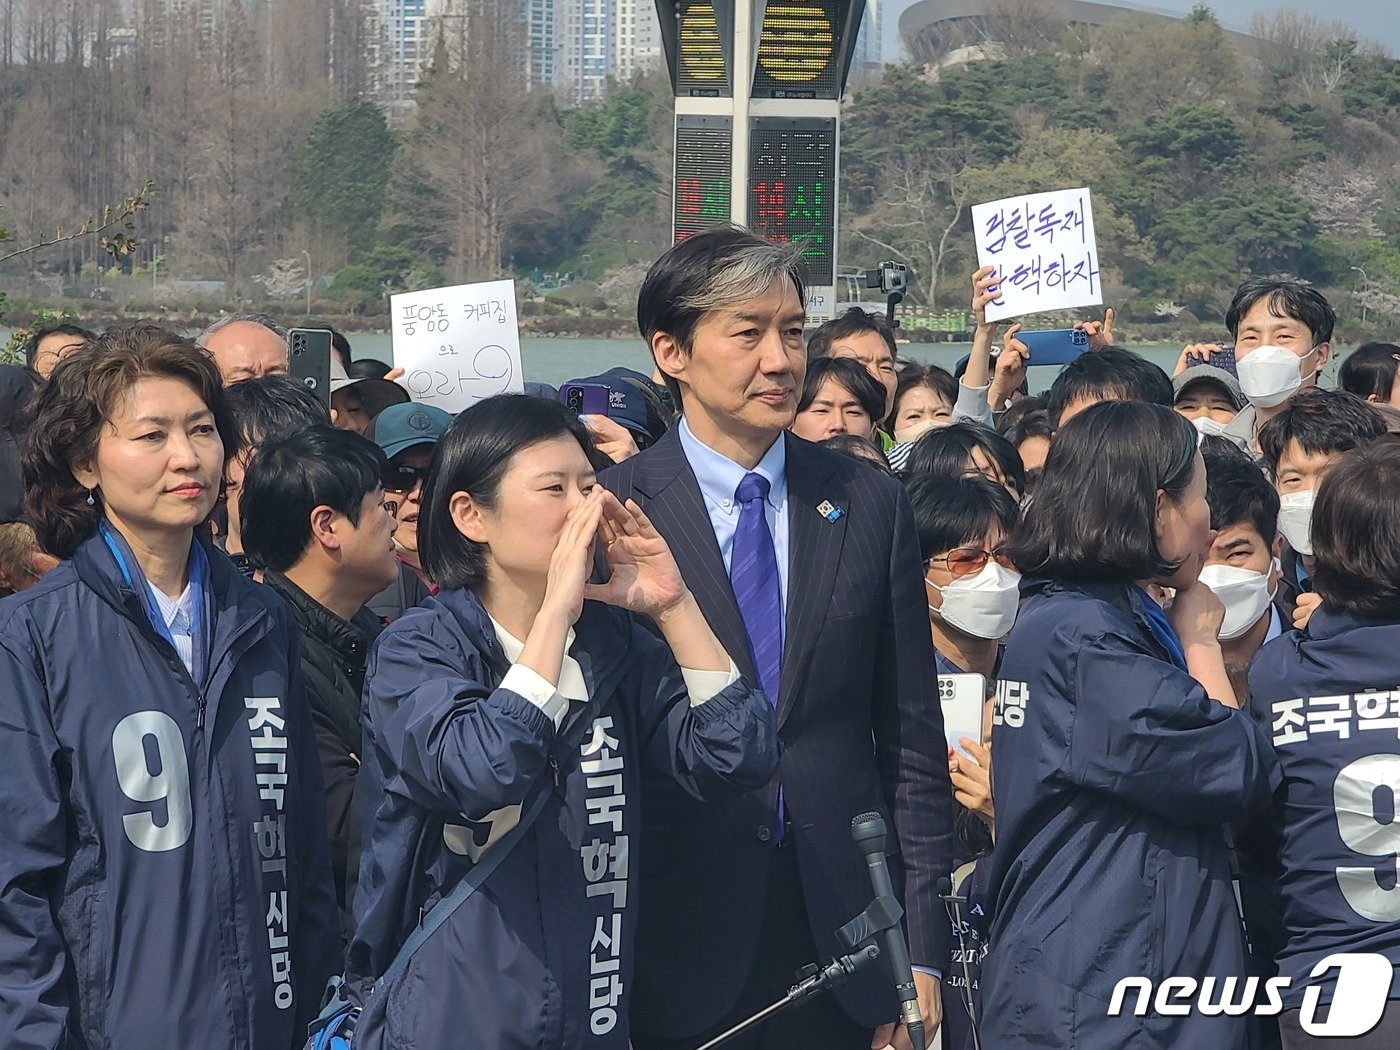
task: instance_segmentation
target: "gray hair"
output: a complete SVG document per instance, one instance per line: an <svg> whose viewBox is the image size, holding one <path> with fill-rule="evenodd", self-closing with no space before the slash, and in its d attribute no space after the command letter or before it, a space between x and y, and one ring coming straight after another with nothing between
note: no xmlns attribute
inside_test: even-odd
<svg viewBox="0 0 1400 1050"><path fill-rule="evenodd" d="M288 335L288 329L269 315L261 312L240 312L224 316L209 325L196 339L197 346L205 347L210 336L227 327L237 323L249 323L256 324L267 329L284 341Z"/></svg>
<svg viewBox="0 0 1400 1050"><path fill-rule="evenodd" d="M705 284L683 293L676 298L676 309L701 315L761 296L775 284L785 279L790 280L800 292L802 288L802 244L759 242L744 246L716 261Z"/></svg>

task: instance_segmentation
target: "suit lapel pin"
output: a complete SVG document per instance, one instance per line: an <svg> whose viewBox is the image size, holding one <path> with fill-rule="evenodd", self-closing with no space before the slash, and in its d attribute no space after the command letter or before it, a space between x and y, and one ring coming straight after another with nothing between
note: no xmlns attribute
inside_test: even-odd
<svg viewBox="0 0 1400 1050"><path fill-rule="evenodd" d="M823 500L817 507L818 512L830 523L835 523L844 515L844 511L840 508L834 505L828 500Z"/></svg>

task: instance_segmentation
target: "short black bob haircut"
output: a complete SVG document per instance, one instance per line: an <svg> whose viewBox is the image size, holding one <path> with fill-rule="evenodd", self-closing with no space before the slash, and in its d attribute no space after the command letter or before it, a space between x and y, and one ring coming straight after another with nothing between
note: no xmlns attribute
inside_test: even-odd
<svg viewBox="0 0 1400 1050"><path fill-rule="evenodd" d="M379 360L372 358L360 358L351 362L347 367L347 374L352 380L375 379L383 379L391 369L389 365Z"/></svg>
<svg viewBox="0 0 1400 1050"><path fill-rule="evenodd" d="M869 312L858 306L853 306L837 317L820 325L808 337L806 349L808 360L812 361L828 356L834 343L839 340L866 333L876 334L886 343L892 360L897 358L897 344L894 330L883 315Z"/></svg>
<svg viewBox="0 0 1400 1050"><path fill-rule="evenodd" d="M1200 445L1207 476L1207 501L1209 506L1211 528L1217 531L1242 525L1252 527L1266 545L1271 545L1276 537L1280 500L1276 490L1254 459L1230 440L1216 436L1206 436Z"/></svg>
<svg viewBox="0 0 1400 1050"><path fill-rule="evenodd" d="M971 476L921 476L906 479L906 489L913 510L918 536L921 562L926 565L930 559L960 546L979 544L995 524L1008 537L1017 525L1020 507L1003 486L981 475Z"/></svg>
<svg viewBox="0 0 1400 1050"><path fill-rule="evenodd" d="M420 554L426 575L444 589L471 589L486 580L487 549L461 535L450 515L450 500L455 493L468 492L478 504L492 509L499 495L499 485L516 453L545 440L563 436L573 437L592 463L595 452L592 438L575 413L559 402L523 394L501 394L481 400L458 415L438 439L424 484L419 525Z"/></svg>
<svg viewBox="0 0 1400 1050"><path fill-rule="evenodd" d="M1251 278L1239 286L1227 310L1225 324L1232 337L1237 336L1238 329L1244 318L1258 302L1265 301L1270 314L1278 318L1290 318L1304 324L1311 334L1314 346L1331 340L1335 325L1335 313L1326 298L1309 282L1286 274Z"/></svg>
<svg viewBox="0 0 1400 1050"><path fill-rule="evenodd" d="M1028 396L1017 401L999 415L996 421L996 430L1017 448L1028 439L1040 437L1050 441L1053 436L1044 398L1037 396Z"/></svg>
<svg viewBox="0 0 1400 1050"><path fill-rule="evenodd" d="M1277 476L1280 460L1289 443L1295 441L1309 455L1327 455L1344 452L1370 443L1386 431L1382 415L1368 403L1345 391L1312 388L1296 395L1283 410L1260 429L1258 439L1261 455L1271 474Z"/></svg>
<svg viewBox="0 0 1400 1050"><path fill-rule="evenodd" d="M1340 388L1365 400L1373 398L1388 405L1400 365L1400 347L1393 343L1371 342L1360 346L1343 360L1338 376L1338 384Z"/></svg>
<svg viewBox="0 0 1400 1050"><path fill-rule="evenodd" d="M638 295L637 318L639 331L650 353L656 333L667 333L687 355L693 346L696 327L707 313L765 294L777 280L791 281L799 302L805 308L805 279L800 246L774 244L740 227L721 226L692 235L666 251L648 270ZM682 406L678 381L666 375L665 384L678 411Z"/></svg>
<svg viewBox="0 0 1400 1050"><path fill-rule="evenodd" d="M994 430L974 422L963 421L929 431L914 442L902 473L909 478L924 476L957 477L980 471L972 459L974 450L981 449L1007 482L1021 495L1025 492L1025 470L1017 448Z"/></svg>
<svg viewBox="0 0 1400 1050"><path fill-rule="evenodd" d="M893 476L893 471L885 455L873 440L853 434L845 433L834 435L819 442L821 446L832 450L848 457L868 464L874 469L888 476Z"/></svg>
<svg viewBox="0 0 1400 1050"><path fill-rule="evenodd" d="M364 497L381 490L389 462L377 445L354 432L337 429L325 422L264 438L247 469L239 497L244 551L255 565L284 573L301 559L313 541L310 516L315 507L325 505L345 515L352 525L358 525Z"/></svg>
<svg viewBox="0 0 1400 1050"><path fill-rule="evenodd" d="M1311 580L1326 609L1373 620L1400 621L1400 439L1389 435L1369 447L1347 453L1328 469L1319 487L1311 525L1314 565Z"/></svg>
<svg viewBox="0 0 1400 1050"><path fill-rule="evenodd" d="M235 383L225 389L225 397L239 436L239 450L255 447L267 438L321 424L330 425L329 409L302 383L286 374L274 374Z"/></svg>
<svg viewBox="0 0 1400 1050"><path fill-rule="evenodd" d="M1192 423L1169 407L1133 401L1113 401L1094 404L1068 421L1051 446L1043 474L1022 523L1005 548L1024 575L1077 583L1138 581L1170 577L1181 567L1164 559L1155 541L1157 493L1179 501L1195 476L1198 434Z"/></svg>
<svg viewBox="0 0 1400 1050"><path fill-rule="evenodd" d="M798 414L809 409L826 381L834 381L854 397L869 417L873 425L878 423L883 416L885 401L885 390L858 361L847 358L819 358L808 365L803 387L797 410Z"/></svg>
<svg viewBox="0 0 1400 1050"><path fill-rule="evenodd" d="M1046 408L1051 426L1058 430L1065 409L1075 401L1084 399L1136 401L1170 407L1174 404L1174 393L1171 379L1160 367L1131 351L1117 347L1107 347L1101 350L1082 353L1066 364L1056 377L1046 396Z"/></svg>

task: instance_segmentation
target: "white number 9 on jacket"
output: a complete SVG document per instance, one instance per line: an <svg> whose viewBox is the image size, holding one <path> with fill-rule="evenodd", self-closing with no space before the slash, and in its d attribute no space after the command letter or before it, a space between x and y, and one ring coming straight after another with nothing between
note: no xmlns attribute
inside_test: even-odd
<svg viewBox="0 0 1400 1050"><path fill-rule="evenodd" d="M179 848L187 841L192 827L192 813L188 766L180 728L170 716L161 711L142 711L126 716L114 728L112 742L117 778L122 791L133 801L141 803L166 802L165 822L159 824L151 811L124 814L123 822L127 837L138 848L148 852L165 852ZM147 737L154 741L157 770L152 771L146 748Z"/></svg>

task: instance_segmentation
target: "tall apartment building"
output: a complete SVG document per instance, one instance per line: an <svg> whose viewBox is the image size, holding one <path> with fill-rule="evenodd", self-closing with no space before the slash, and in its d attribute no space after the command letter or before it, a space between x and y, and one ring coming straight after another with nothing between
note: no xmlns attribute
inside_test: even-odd
<svg viewBox="0 0 1400 1050"><path fill-rule="evenodd" d="M526 60L527 64L527 79L532 86L552 87L560 73L559 30L555 0L523 0L524 15L528 48Z"/></svg>
<svg viewBox="0 0 1400 1050"><path fill-rule="evenodd" d="M661 65L662 45L654 0L514 0L519 6L525 46L524 61L530 86L558 92L566 103L575 103L603 96L610 80L625 81ZM372 47L367 48L374 96L392 120L403 120L412 108L418 83L430 62L440 33L450 42L454 34L469 31L464 6L476 2L508 3L512 0L370 0Z"/></svg>
<svg viewBox="0 0 1400 1050"><path fill-rule="evenodd" d="M655 3L651 0L616 0L614 7L616 12L614 32L614 76L621 81L630 80L634 75L647 72L659 67L663 60L662 43Z"/></svg>
<svg viewBox="0 0 1400 1050"><path fill-rule="evenodd" d="M553 85L568 101L579 102L603 96L610 80L625 81L660 64L662 57L659 24L653 0L554 0L558 28L559 62Z"/></svg>
<svg viewBox="0 0 1400 1050"><path fill-rule="evenodd" d="M884 10L889 0L867 0L858 34L852 65L852 74L871 73L878 75L883 63Z"/></svg>
<svg viewBox="0 0 1400 1050"><path fill-rule="evenodd" d="M378 87L379 100L392 118L402 118L413 105L418 82L432 55L432 46L427 15L428 0L378 0L377 10L380 45Z"/></svg>

